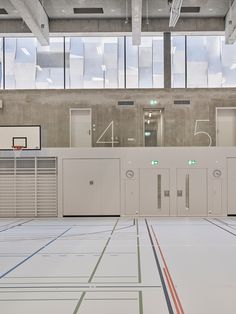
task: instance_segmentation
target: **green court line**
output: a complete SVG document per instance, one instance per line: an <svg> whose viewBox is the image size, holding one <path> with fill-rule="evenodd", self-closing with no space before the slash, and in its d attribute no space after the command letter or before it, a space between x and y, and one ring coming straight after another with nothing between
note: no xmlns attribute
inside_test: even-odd
<svg viewBox="0 0 236 314"><path fill-rule="evenodd" d="M136 220L136 224L137 238L137 248L138 264L138 281L140 284L142 280L141 271L141 265L140 252L140 248L139 233L139 229L138 220Z"/></svg>
<svg viewBox="0 0 236 314"><path fill-rule="evenodd" d="M139 314L143 314L143 302L142 291L139 291Z"/></svg>
<svg viewBox="0 0 236 314"><path fill-rule="evenodd" d="M108 239L102 252L94 269L90 277L88 282L91 283L92 280L96 272L99 265L107 247L111 239L111 237L113 234L118 223L119 219L118 218L112 230L110 237Z"/></svg>
<svg viewBox="0 0 236 314"><path fill-rule="evenodd" d="M79 302L78 302L74 311L73 314L77 314L80 307L85 296L86 292L83 292L79 300Z"/></svg>
<svg viewBox="0 0 236 314"><path fill-rule="evenodd" d="M92 280L100 263L102 258L109 243L117 225L119 221L119 218L118 218L113 228L109 237L101 254L96 265L88 281L88 283L91 283ZM73 313L73 314L77 314L80 307L82 303L86 293L84 292L81 297Z"/></svg>
<svg viewBox="0 0 236 314"><path fill-rule="evenodd" d="M139 299L137 298L86 298L83 300L90 301L111 301L109 300L116 301L116 300L120 301L120 300L124 301L128 300L127 301L133 300L131 301L135 300L135 301Z"/></svg>

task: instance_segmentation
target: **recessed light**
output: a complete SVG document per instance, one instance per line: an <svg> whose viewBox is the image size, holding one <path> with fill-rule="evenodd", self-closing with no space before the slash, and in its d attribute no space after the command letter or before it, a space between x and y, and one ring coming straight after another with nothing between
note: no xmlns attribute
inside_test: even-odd
<svg viewBox="0 0 236 314"><path fill-rule="evenodd" d="M213 9L211 8L209 8L209 11L213 11Z"/></svg>
<svg viewBox="0 0 236 314"><path fill-rule="evenodd" d="M22 51L25 55L30 56L30 55L29 51L25 48L24 47L20 49L22 50Z"/></svg>
<svg viewBox="0 0 236 314"><path fill-rule="evenodd" d="M159 12L163 11L163 9L158 9Z"/></svg>

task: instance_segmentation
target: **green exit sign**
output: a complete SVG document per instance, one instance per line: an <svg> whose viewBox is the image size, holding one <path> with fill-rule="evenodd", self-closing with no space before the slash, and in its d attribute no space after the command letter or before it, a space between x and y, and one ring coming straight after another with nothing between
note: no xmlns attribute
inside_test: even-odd
<svg viewBox="0 0 236 314"><path fill-rule="evenodd" d="M150 101L150 105L153 106L157 105L158 103L159 102L155 99L151 99Z"/></svg>
<svg viewBox="0 0 236 314"><path fill-rule="evenodd" d="M195 160L188 160L188 164L191 166L193 166L197 164L197 161Z"/></svg>
<svg viewBox="0 0 236 314"><path fill-rule="evenodd" d="M157 160L152 160L151 164L154 166L154 165L158 165L159 161Z"/></svg>

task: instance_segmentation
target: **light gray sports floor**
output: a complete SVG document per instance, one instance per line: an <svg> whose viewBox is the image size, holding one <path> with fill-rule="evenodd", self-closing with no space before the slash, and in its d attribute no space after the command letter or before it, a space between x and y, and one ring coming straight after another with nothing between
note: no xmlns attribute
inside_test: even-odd
<svg viewBox="0 0 236 314"><path fill-rule="evenodd" d="M0 219L0 314L7 314L144 314L186 313L191 314L236 314L236 218L207 219L150 218L144 219L102 218L70 218L68 219Z"/></svg>

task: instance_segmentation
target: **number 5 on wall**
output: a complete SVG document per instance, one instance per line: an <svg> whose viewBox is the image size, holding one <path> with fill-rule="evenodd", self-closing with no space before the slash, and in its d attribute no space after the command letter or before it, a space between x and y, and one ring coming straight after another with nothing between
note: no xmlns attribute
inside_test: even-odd
<svg viewBox="0 0 236 314"><path fill-rule="evenodd" d="M209 139L209 148L212 144L212 139L210 135L208 135L210 134L204 131L198 131L199 127L199 123L202 122L209 122L209 120L196 120L195 124L194 135L195 136L201 134L205 134Z"/></svg>

